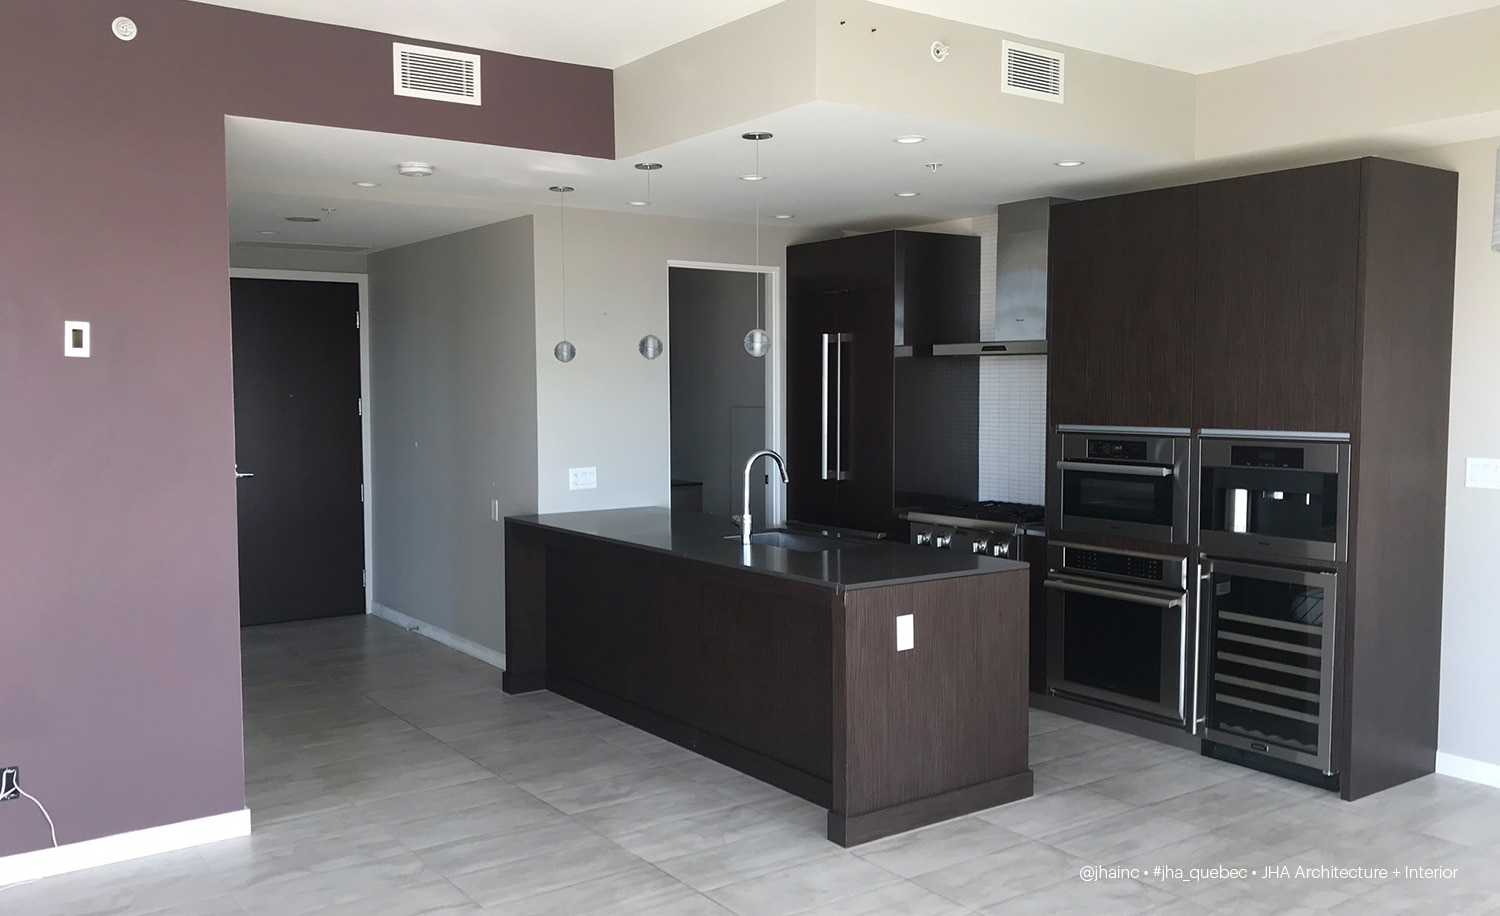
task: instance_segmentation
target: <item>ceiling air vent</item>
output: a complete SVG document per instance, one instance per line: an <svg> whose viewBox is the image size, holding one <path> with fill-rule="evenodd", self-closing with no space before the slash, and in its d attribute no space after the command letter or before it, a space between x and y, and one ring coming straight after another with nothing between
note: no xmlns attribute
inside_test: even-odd
<svg viewBox="0 0 1500 916"><path fill-rule="evenodd" d="M394 95L475 105L481 104L480 66L479 55L398 43L393 43Z"/></svg>
<svg viewBox="0 0 1500 916"><path fill-rule="evenodd" d="M1002 90L1007 93L1060 103L1064 102L1064 54L1007 41L1002 41Z"/></svg>

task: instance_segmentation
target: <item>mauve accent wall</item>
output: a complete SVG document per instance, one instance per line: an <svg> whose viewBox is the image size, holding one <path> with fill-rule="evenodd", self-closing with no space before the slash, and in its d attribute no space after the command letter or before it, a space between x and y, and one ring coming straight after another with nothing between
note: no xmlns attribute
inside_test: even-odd
<svg viewBox="0 0 1500 916"><path fill-rule="evenodd" d="M613 156L612 75L607 71L491 53L484 54L484 107L396 98L390 94L390 36L239 12L177 0L6 0L0 38L0 147L11 164L0 188L0 765L20 765L24 786L49 806L62 844L239 810L244 806L223 117L241 115L606 157ZM45 823L29 804L0 806L0 857L49 845ZM92 358L62 357L62 321L92 321ZM112 37L109 22L120 14L134 18L141 34L128 44Z"/></svg>

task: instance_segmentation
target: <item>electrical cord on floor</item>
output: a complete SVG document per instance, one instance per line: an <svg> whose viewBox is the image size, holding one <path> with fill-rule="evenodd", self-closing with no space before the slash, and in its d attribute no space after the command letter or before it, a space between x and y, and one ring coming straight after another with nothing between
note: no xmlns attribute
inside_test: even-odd
<svg viewBox="0 0 1500 916"><path fill-rule="evenodd" d="M55 825L50 815L44 805L17 784L14 787L16 792L23 797L31 801L41 812L48 823L53 847L58 847Z"/></svg>
<svg viewBox="0 0 1500 916"><path fill-rule="evenodd" d="M46 808L40 801L20 787L19 784L14 784L13 788L16 793L32 802L41 812L48 823L53 848L57 848L58 844L54 822ZM6 885L0 885L0 891L32 883L37 879L18 882Z"/></svg>

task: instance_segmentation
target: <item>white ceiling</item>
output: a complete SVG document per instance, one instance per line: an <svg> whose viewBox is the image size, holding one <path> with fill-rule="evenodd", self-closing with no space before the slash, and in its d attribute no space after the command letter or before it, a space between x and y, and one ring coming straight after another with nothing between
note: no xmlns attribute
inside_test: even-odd
<svg viewBox="0 0 1500 916"><path fill-rule="evenodd" d="M1223 69L1412 24L1500 5L1500 0L888 0L887 5L1193 73ZM424 40L613 68L779 2L770 0L458 0L196 0L224 6L381 31Z"/></svg>
<svg viewBox="0 0 1500 916"><path fill-rule="evenodd" d="M566 205L573 207L752 223L759 190L764 224L831 229L872 229L914 225L982 213L997 203L1042 195L1061 195L1171 164L1136 153L1076 145L990 128L819 102L689 140L629 160L613 161L459 142L238 118L226 120L231 241L389 247L510 218L529 205L556 205L549 185L576 186ZM761 144L761 182L743 182L738 176L754 171L755 145L739 136L751 128L776 134ZM402 178L395 173L396 162L430 161L438 171L430 178ZM651 207L629 205L645 196L645 176L634 164L658 160L665 168L652 173ZM910 133L927 136L927 142L904 146L893 139ZM327 217L315 225L286 222L285 216ZM1060 159L1086 159L1082 168L1062 169L1053 164ZM353 182L379 181L378 189L360 189ZM900 199L897 191L918 191L921 197ZM774 221L781 212L793 214L794 220ZM943 163L935 173L926 167L929 162Z"/></svg>

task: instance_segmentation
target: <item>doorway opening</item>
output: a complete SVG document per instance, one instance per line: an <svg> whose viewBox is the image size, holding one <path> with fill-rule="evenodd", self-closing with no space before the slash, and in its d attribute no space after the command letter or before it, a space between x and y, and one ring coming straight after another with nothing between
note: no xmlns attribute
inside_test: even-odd
<svg viewBox="0 0 1500 916"><path fill-rule="evenodd" d="M781 335L777 291L779 272L771 267L673 262L669 264L670 425L670 468L673 510L697 511L727 519L743 510L743 470L748 457L766 447L784 453L780 393ZM784 487L759 465L750 476L750 511L757 527L771 527L783 523ZM772 349L761 358L750 355L743 344L746 333L757 326L769 331Z"/></svg>

